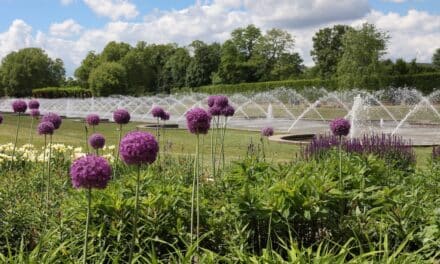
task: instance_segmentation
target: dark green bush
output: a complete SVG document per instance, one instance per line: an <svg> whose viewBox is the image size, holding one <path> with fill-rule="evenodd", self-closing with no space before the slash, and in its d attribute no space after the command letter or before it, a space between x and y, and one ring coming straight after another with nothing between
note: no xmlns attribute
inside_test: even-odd
<svg viewBox="0 0 440 264"><path fill-rule="evenodd" d="M75 86L73 87L49 87L36 89L32 90L32 97L37 98L64 98L68 97L79 98L87 98L92 96L92 94L90 90L84 89L80 87Z"/></svg>
<svg viewBox="0 0 440 264"><path fill-rule="evenodd" d="M436 89L440 89L440 72L433 72L431 73L426 73L410 75L405 75L389 76L385 78L385 82L387 86L398 87L405 87L403 86L413 87L425 94L430 94Z"/></svg>

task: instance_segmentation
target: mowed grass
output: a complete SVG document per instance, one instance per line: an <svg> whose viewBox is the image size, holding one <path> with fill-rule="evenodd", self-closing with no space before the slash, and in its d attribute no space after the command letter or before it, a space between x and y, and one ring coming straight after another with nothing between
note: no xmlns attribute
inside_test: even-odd
<svg viewBox="0 0 440 264"><path fill-rule="evenodd" d="M225 142L225 156L227 160L237 160L245 156L251 144L256 150L260 142L260 133L255 131L248 131L228 129L226 133ZM172 154L179 155L190 155L195 152L196 136L190 133L185 129L166 129L160 140L163 146L163 139L166 139L167 151ZM61 127L53 134L53 142L78 147L85 147L85 124L77 119L68 119L64 119ZM281 161L286 162L295 160L300 150L299 146L287 144L282 144L274 142L269 142L264 138L264 146L267 160ZM38 135L37 131L37 127L39 120L34 120L32 132L30 129L32 119L28 116L22 116L18 142L18 146L29 143L30 134L33 133L33 137L32 144L41 147L44 145L44 136ZM14 141L18 116L13 114L3 114L4 120L0 127L0 144L6 144ZM106 145L117 145L119 134L119 125L111 122L103 122L96 127L96 132L104 135L106 139ZM203 146L203 152L205 156L205 161L209 160L211 152L211 135L208 134L199 138ZM147 131L155 135L155 129L137 128L145 123L140 122L131 122L123 127L123 135L130 131L138 130ZM88 128L89 137L92 133L91 128Z"/></svg>

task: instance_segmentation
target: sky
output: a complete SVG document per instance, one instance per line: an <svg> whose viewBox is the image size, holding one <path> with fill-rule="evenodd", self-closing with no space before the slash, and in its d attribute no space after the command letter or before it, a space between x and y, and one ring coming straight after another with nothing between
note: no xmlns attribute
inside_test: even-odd
<svg viewBox="0 0 440 264"><path fill-rule="evenodd" d="M101 52L104 46L110 41L123 41L135 45L139 40L157 44L174 42L183 46L197 39L207 42L222 42L230 37L230 32L237 28L253 24L265 31L272 28L281 28L291 33L295 40L295 51L300 53L306 65L314 65L310 53L313 35L321 28L339 24L344 24L359 27L366 22L375 24L379 29L388 33L390 37L386 58L402 58L409 60L416 58L418 62L430 62L434 51L440 47L440 0L196 0L158 0L154 1L148 0L0 0L0 60L9 53L25 47L39 47L44 49L50 57L63 59L69 77L89 51Z"/></svg>

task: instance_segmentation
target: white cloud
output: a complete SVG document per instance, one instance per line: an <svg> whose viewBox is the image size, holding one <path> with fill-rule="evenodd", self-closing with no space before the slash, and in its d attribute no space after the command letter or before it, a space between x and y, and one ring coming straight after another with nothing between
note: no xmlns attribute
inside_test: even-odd
<svg viewBox="0 0 440 264"><path fill-rule="evenodd" d="M85 4L90 8L97 14L100 16L110 17L112 20L123 19L131 19L136 17L139 13L135 5L126 0L84 0Z"/></svg>
<svg viewBox="0 0 440 264"><path fill-rule="evenodd" d="M80 34L82 30L82 28L76 21L72 19L68 19L60 23L54 23L50 25L49 33L54 36L64 37L68 37Z"/></svg>

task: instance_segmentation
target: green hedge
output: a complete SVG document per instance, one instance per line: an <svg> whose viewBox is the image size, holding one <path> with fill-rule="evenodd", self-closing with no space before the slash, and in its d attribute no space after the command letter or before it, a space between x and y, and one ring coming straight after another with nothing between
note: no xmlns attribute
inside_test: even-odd
<svg viewBox="0 0 440 264"><path fill-rule="evenodd" d="M62 98L66 97L83 98L92 97L92 92L89 90L84 89L80 87L75 86L73 87L49 87L36 89L32 90L32 96L35 98Z"/></svg>
<svg viewBox="0 0 440 264"><path fill-rule="evenodd" d="M230 84L226 85L226 84L203 86L192 89L194 91L212 94L219 93L225 93L229 94L233 93L260 92L275 89L273 88L283 87L292 88L297 90L301 90L307 87L324 87L331 90L336 88L336 84L334 81L317 79L302 79L298 80L273 81L267 82L250 83Z"/></svg>
<svg viewBox="0 0 440 264"><path fill-rule="evenodd" d="M398 87L402 87L406 86L415 88L425 94L429 94L436 89L440 89L440 72L434 72L432 73L426 73L410 75L390 76L385 79L385 83L387 83L387 86Z"/></svg>

